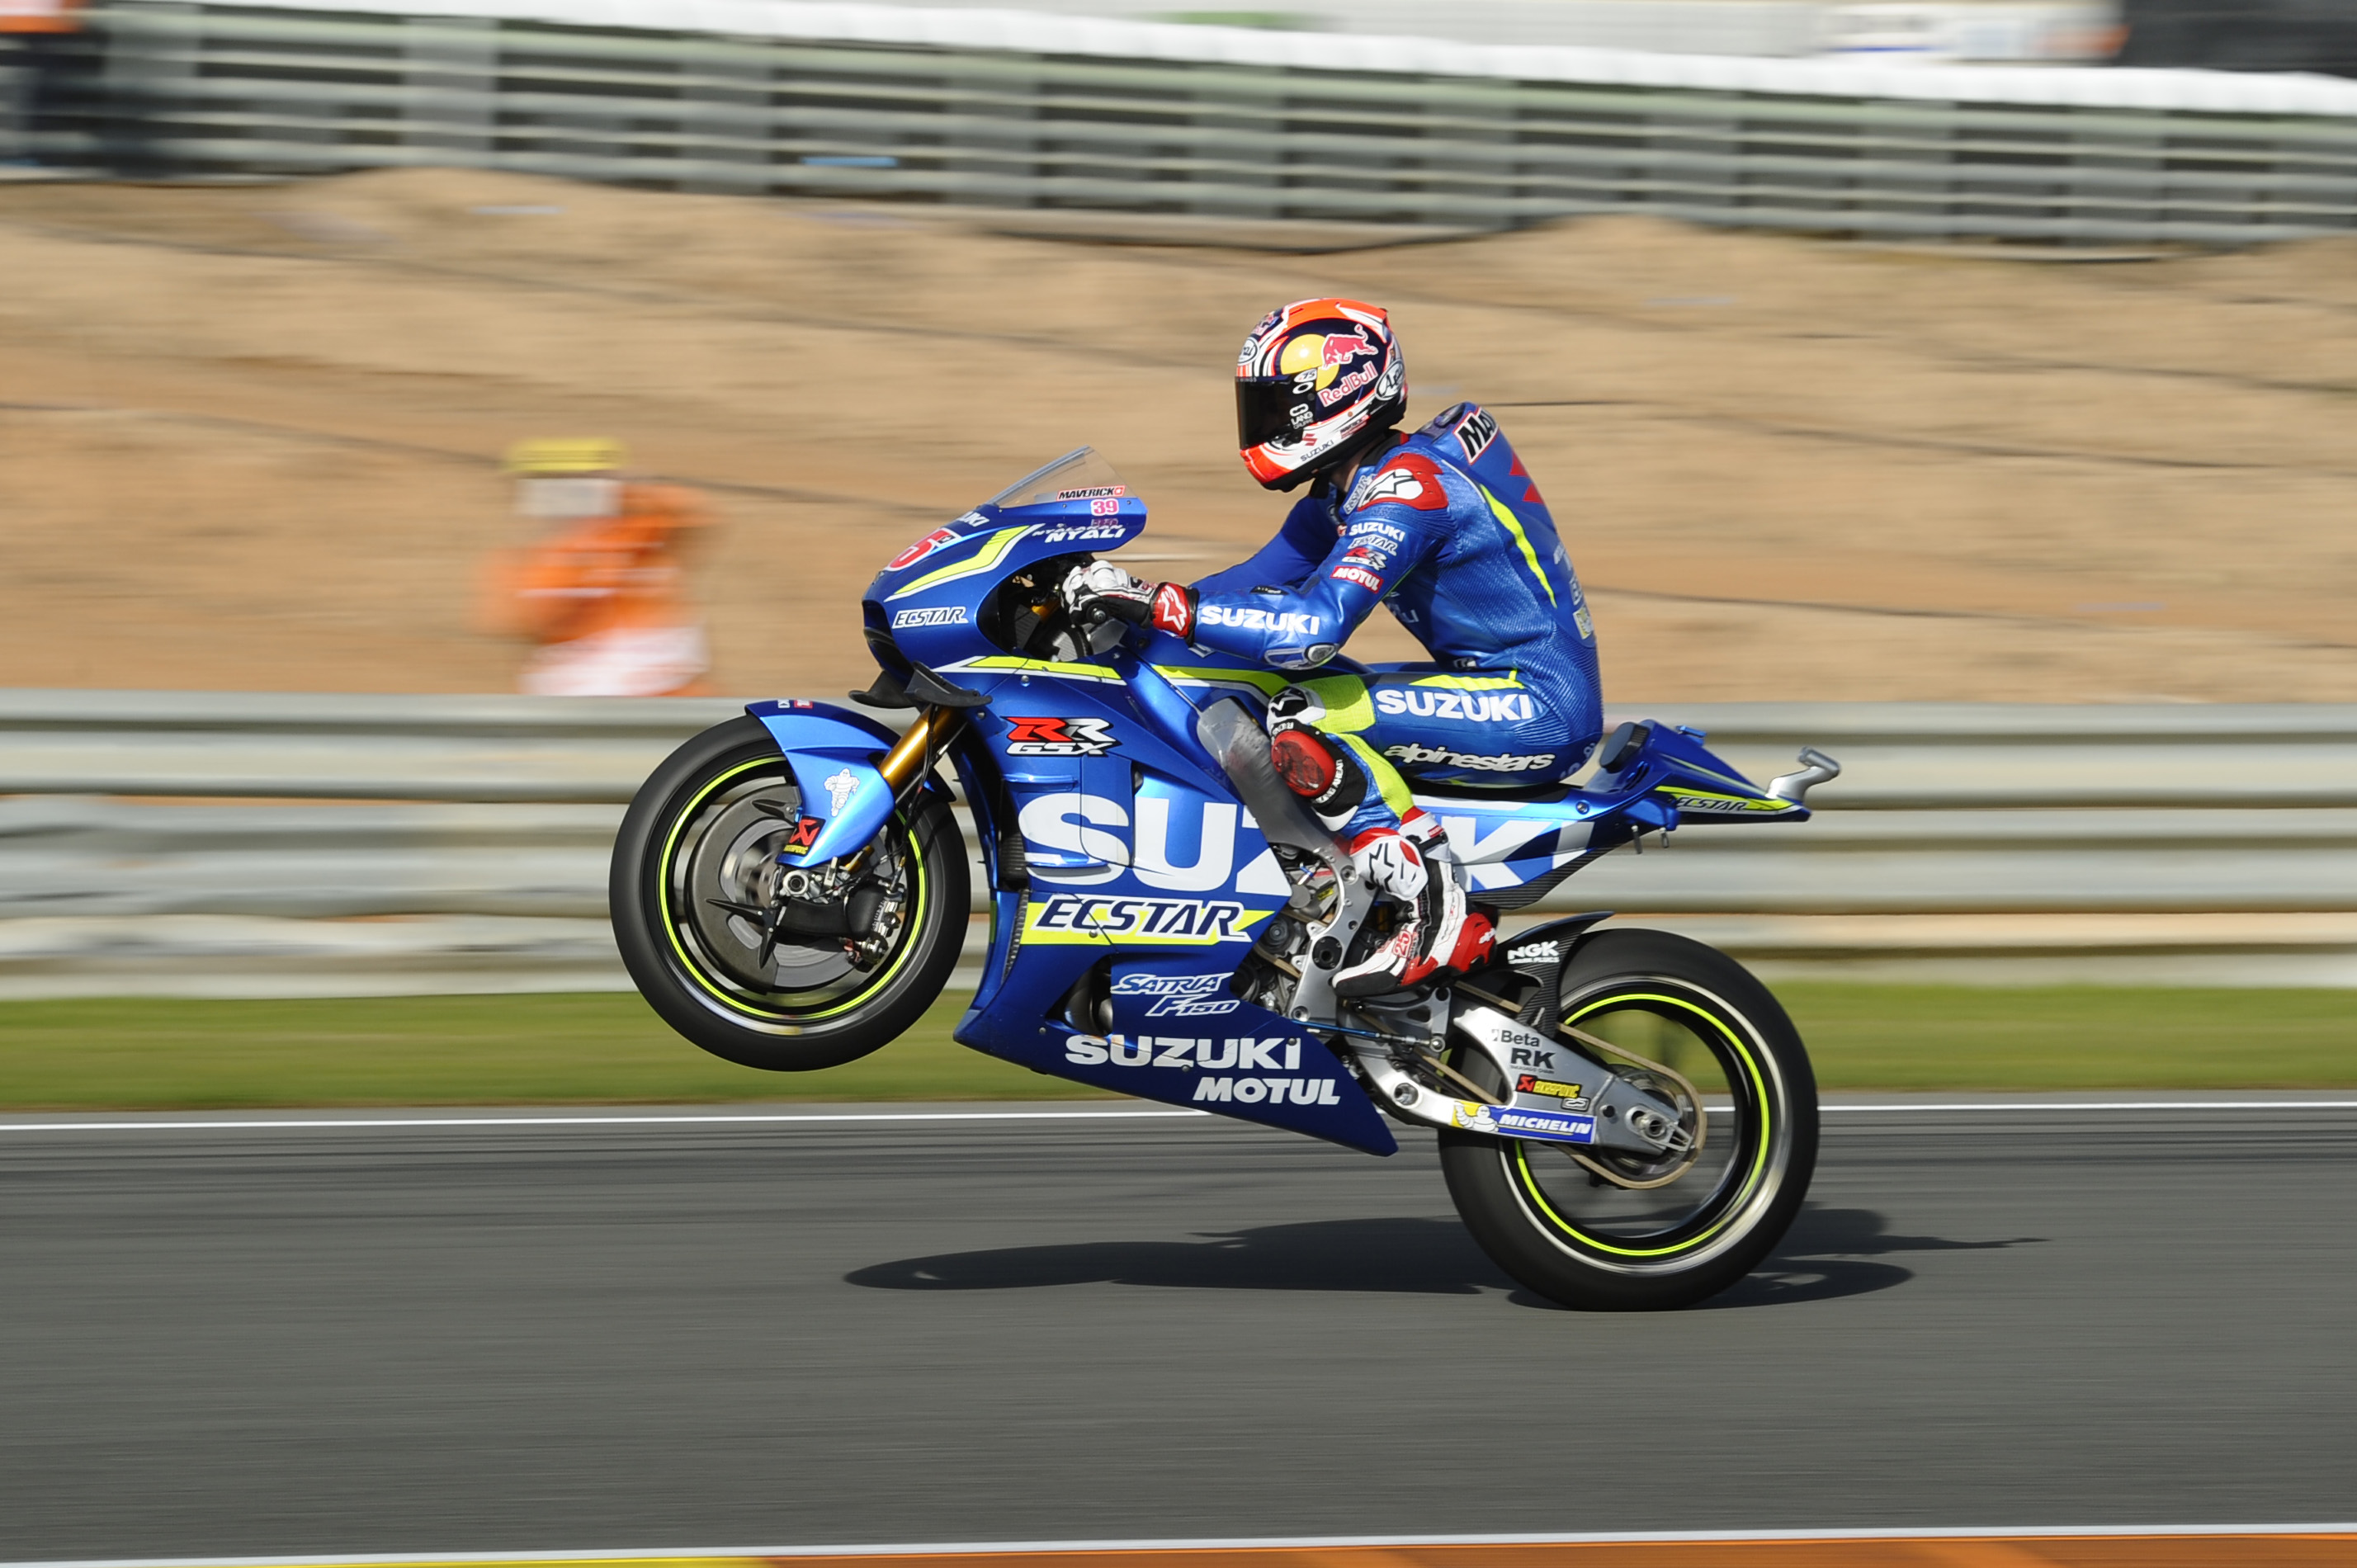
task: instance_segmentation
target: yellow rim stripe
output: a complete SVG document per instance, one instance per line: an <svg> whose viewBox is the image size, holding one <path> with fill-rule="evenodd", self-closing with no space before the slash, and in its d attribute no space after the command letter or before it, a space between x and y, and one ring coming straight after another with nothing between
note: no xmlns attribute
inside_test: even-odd
<svg viewBox="0 0 2357 1568"><path fill-rule="evenodd" d="M659 866L659 910L666 936L683 972L701 989L729 1009L779 1027L782 1034L799 1034L801 1023L823 1021L861 1004L900 972L916 948L914 934L920 929L930 897L929 879L913 830L906 835L916 887L911 914L905 927L912 939L903 941L886 968L848 997L832 1006L805 1014L767 1011L716 986L681 942L678 924L672 908L669 872L679 836L689 820L714 791L748 772L773 767L791 772L791 767L781 756L746 762L713 781L679 813L666 840Z"/></svg>
<svg viewBox="0 0 2357 1568"><path fill-rule="evenodd" d="M1647 1249L1622 1247L1598 1240L1559 1215L1546 1199L1527 1163L1527 1144L1515 1143L1515 1165L1524 1190L1551 1220L1580 1242L1601 1251L1630 1258L1659 1258L1690 1251L1710 1240L1742 1209L1764 1172L1773 1130L1767 1089L1749 1047L1717 1015L1684 999L1649 993L1612 993L1595 1000L1566 1022L1575 1024L1600 1010L1634 1002L1652 1002L1685 1010L1706 1022L1726 1038L1740 1058L1751 1081L1759 1112L1759 1136L1753 1165L1738 1192L1727 1201L1717 1221L1700 1234L1667 1247Z"/></svg>

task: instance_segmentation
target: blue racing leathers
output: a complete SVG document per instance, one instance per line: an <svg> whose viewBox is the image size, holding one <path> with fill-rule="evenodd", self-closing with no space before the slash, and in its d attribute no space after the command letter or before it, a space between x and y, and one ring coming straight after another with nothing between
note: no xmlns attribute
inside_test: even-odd
<svg viewBox="0 0 2357 1568"><path fill-rule="evenodd" d="M1403 774L1423 786L1471 787L1553 782L1578 769L1600 736L1601 705L1594 629L1578 582L1544 503L1491 414L1461 403L1360 466L1340 493L1322 483L1292 509L1276 537L1246 562L1196 584L1192 642L1297 674L1291 705L1319 731L1350 746L1377 789L1365 811L1394 821L1412 805ZM1378 604L1386 605L1433 656L1427 664L1375 666L1364 676L1317 673Z"/></svg>

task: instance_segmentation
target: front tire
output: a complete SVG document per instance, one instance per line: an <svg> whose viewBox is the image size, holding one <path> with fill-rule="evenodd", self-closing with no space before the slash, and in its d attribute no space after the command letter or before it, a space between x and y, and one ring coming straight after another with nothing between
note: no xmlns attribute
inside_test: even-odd
<svg viewBox="0 0 2357 1568"><path fill-rule="evenodd" d="M874 1051L907 1031L938 998L957 960L967 920L970 882L961 834L946 804L927 788L895 812L858 862L866 893L843 898L846 908L881 908L889 929L856 958L842 937L786 935L765 948L760 926L746 913L766 904L778 855L802 804L792 773L766 726L747 716L716 726L683 744L639 789L618 835L609 880L609 906L618 948L642 995L663 1019L691 1042L729 1061L763 1070L802 1071L841 1065Z"/></svg>
<svg viewBox="0 0 2357 1568"><path fill-rule="evenodd" d="M1551 1017L1544 987L1519 1021L1547 1034L1562 1022L1670 1069L1699 1089L1702 1149L1685 1172L1662 1185L1637 1185L1652 1175L1592 1154L1582 1165L1563 1146L1444 1129L1439 1135L1441 1164L1455 1207L1484 1251L1523 1284L1565 1305L1589 1310L1658 1310L1687 1306L1717 1294L1749 1273L1781 1240L1803 1202L1813 1173L1819 1130L1814 1079L1799 1034L1768 989L1733 960L1711 948L1665 932L1615 929L1587 938L1564 967ZM1580 1047L1620 1069L1668 1081L1625 1058ZM1598 1165L1629 1177L1622 1186Z"/></svg>

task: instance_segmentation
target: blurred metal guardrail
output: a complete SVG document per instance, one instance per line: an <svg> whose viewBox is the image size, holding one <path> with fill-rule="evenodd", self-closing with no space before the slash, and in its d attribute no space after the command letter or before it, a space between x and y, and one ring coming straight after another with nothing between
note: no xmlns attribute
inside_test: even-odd
<svg viewBox="0 0 2357 1568"><path fill-rule="evenodd" d="M2170 70L1942 66L1726 58L1265 31L1006 12L748 0L110 0L100 14L79 109L43 145L45 157L144 175L312 174L416 165L458 165L666 188L1485 231L1580 212L1640 211L1687 221L1878 238L2234 245L2357 228L2357 81Z"/></svg>
<svg viewBox="0 0 2357 1568"><path fill-rule="evenodd" d="M624 983L604 920L605 863L624 801L679 739L741 710L732 702L0 691L0 996L83 993L262 994L611 988ZM1856 976L2357 985L2357 706L2139 707L1806 703L1685 705L1661 715L1709 731L1713 746L1759 778L1782 769L1801 744L1823 746L1846 768L1803 827L1694 825L1646 855L1618 854L1571 878L1542 909L1618 908L1716 941L1775 972Z"/></svg>

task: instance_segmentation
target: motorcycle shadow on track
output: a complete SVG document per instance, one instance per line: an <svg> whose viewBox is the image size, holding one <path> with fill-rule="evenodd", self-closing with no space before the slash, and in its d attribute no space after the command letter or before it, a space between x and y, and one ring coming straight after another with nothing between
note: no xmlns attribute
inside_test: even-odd
<svg viewBox="0 0 2357 1568"><path fill-rule="evenodd" d="M1718 1295L1698 1305L1698 1309L1724 1309L1795 1305L1870 1294L1905 1283L1914 1277L1913 1270L1875 1259L1900 1252L1988 1251L2041 1242L2046 1239L2028 1237L1975 1241L1891 1233L1885 1216L1868 1209L1832 1208L1812 1203L1806 1207L1772 1256L1755 1272ZM1526 1304L1554 1309L1555 1304L1532 1296Z"/></svg>
<svg viewBox="0 0 2357 1568"><path fill-rule="evenodd" d="M915 1291L1014 1290L1093 1283L1188 1289L1348 1292L1468 1295L1499 1291L1522 1306L1568 1310L1517 1285L1488 1259L1455 1219L1380 1218L1303 1222L1207 1233L1188 1241L1097 1241L955 1252L879 1263L845 1274L845 1283L867 1288ZM1872 1259L1900 1251L1998 1250L2042 1239L1973 1241L1891 1234L1880 1213L1810 1206L1774 1255L1754 1273L1703 1305L1722 1308L1795 1305L1878 1292L1910 1281L1912 1270Z"/></svg>

